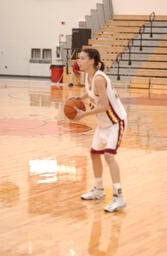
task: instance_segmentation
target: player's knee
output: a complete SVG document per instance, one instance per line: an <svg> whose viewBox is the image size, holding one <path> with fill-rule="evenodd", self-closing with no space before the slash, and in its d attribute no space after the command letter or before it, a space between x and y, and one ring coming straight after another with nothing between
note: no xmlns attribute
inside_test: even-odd
<svg viewBox="0 0 167 256"><path fill-rule="evenodd" d="M114 156L110 153L104 153L104 157L107 163L111 163L114 159Z"/></svg>

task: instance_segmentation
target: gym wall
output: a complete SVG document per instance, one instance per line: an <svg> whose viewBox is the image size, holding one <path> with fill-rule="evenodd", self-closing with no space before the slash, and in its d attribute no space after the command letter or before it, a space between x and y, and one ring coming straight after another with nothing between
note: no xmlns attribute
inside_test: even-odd
<svg viewBox="0 0 167 256"><path fill-rule="evenodd" d="M78 27L78 20L84 20L85 16L86 15L90 14L90 10L96 8L96 3L102 3L102 0L0 0L0 75L13 75L36 76L50 76L49 68L50 64L46 63L33 63L29 62L31 55L31 48L48 49L52 49L52 55L56 54L56 46L59 40L59 34L71 35L72 29ZM154 11L160 15L167 14L167 1L163 0L113 0L114 14L148 14ZM60 23L64 21L64 26Z"/></svg>
<svg viewBox="0 0 167 256"><path fill-rule="evenodd" d="M113 0L113 4L114 14L131 15L135 15L133 14L140 15L147 15L153 11L158 15L167 15L167 1L165 0L125 0Z"/></svg>
<svg viewBox="0 0 167 256"><path fill-rule="evenodd" d="M0 74L35 76L50 76L49 68L50 64L46 63L30 63L29 61L31 57L31 48L52 49L54 55L56 51L56 46L59 40L59 34L69 35L72 34L72 28L78 27L78 20L84 20L85 14L89 14L91 9L96 7L96 3L103 1L91 0L20 0L0 0ZM60 24L64 20L65 25ZM65 41L65 38L61 39Z"/></svg>

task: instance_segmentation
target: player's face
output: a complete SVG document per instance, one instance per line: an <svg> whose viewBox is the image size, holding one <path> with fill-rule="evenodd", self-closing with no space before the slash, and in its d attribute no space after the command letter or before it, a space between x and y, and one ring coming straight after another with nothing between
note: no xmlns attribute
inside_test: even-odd
<svg viewBox="0 0 167 256"><path fill-rule="evenodd" d="M78 64L81 71L87 72L91 66L92 67L94 64L94 60L89 58L88 54L82 51L79 55Z"/></svg>

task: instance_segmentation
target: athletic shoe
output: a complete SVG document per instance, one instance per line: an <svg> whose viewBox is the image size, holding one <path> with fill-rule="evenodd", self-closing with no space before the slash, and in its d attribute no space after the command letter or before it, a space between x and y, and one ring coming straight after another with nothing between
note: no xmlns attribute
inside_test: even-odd
<svg viewBox="0 0 167 256"><path fill-rule="evenodd" d="M98 189L95 187L86 193L81 195L81 199L85 200L89 200L102 199L105 197L104 189Z"/></svg>
<svg viewBox="0 0 167 256"><path fill-rule="evenodd" d="M113 196L113 197L110 203L106 206L104 210L107 212L113 212L125 207L126 207L126 203L123 197L121 196Z"/></svg>

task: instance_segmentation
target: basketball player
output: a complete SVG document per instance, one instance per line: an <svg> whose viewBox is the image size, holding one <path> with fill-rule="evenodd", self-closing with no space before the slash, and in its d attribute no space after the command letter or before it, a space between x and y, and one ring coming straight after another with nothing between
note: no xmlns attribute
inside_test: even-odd
<svg viewBox="0 0 167 256"><path fill-rule="evenodd" d="M71 81L68 86L70 87L74 85L82 87L84 86L84 72L81 71L79 67L78 62L80 52L78 52L77 55L77 60L73 63L71 75Z"/></svg>
<svg viewBox="0 0 167 256"><path fill-rule="evenodd" d="M117 210L126 206L122 193L120 181L120 172L119 167L116 161L114 156L117 152L118 148L120 145L126 128L127 118L126 112L116 92L113 88L111 82L109 78L104 72L104 65L100 58L99 52L95 49L90 48L86 48L81 51L80 56L78 63L81 71L85 71L86 75L85 81L86 93L80 97L81 100L89 98L89 102L90 110L85 112L77 109L77 114L75 120L79 120L84 117L90 115L96 115L97 122L97 126L94 134L91 151L91 155L92 163L94 174L95 181L94 186L91 190L81 196L82 199L86 200L101 199L105 197L103 185L102 174L103 169L101 159L101 154L103 154L109 168L113 184L113 196L111 202L106 206L104 210L108 212L112 212Z"/></svg>

